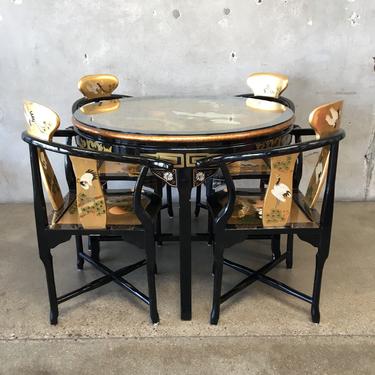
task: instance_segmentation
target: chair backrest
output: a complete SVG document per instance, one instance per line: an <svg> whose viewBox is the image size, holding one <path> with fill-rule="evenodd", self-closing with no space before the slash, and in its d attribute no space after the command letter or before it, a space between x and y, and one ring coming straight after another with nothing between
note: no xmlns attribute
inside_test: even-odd
<svg viewBox="0 0 375 375"><path fill-rule="evenodd" d="M22 136L23 140L30 144L30 151L34 193L34 203L38 212L43 211L38 217L43 217L42 225L48 224L42 185L42 181L47 191L49 199L55 212L60 210L57 215L64 211L64 201L55 174L46 154L45 150L69 156L75 176L76 191L76 201L80 223L85 228L105 229L107 220L107 209L104 195L98 174L98 162L104 160L139 165L143 167L135 185L134 206L136 214L143 225L152 225L147 213L142 207L141 200L141 191L149 168L161 170L171 170L173 166L170 162L150 157L139 156L121 155L76 147L69 144L56 143L52 141L53 135L72 138L75 134L73 129L57 130L60 124L59 116L53 111L48 108L32 102L25 102L25 114L27 121L27 129Z"/></svg>
<svg viewBox="0 0 375 375"><path fill-rule="evenodd" d="M341 122L341 118L343 105L343 101L334 102L319 106L312 111L309 116L309 122L311 126L315 131L317 140L331 135L340 128ZM324 147L321 151L309 182L306 193L305 199L310 208L314 207L319 197L325 182L328 168L329 156L329 147Z"/></svg>
<svg viewBox="0 0 375 375"><path fill-rule="evenodd" d="M263 208L263 226L284 226L288 221L291 210L293 186L293 175L298 153L271 158L271 172ZM339 130L340 124L343 101L338 101L317 107L310 113L309 120L311 127L316 131L316 139L328 137ZM321 148L318 159L309 182L305 197L305 201L310 209L314 208L326 180L329 162L329 145Z"/></svg>
<svg viewBox="0 0 375 375"><path fill-rule="evenodd" d="M70 158L76 178L76 199L79 218L81 225L85 228L105 228L107 216L106 213L106 204L102 187L100 181L98 171L98 161L95 159L90 159L73 156L70 156Z"/></svg>
<svg viewBox="0 0 375 375"><path fill-rule="evenodd" d="M76 180L77 207L81 224L85 228L95 227L96 228L106 228L106 211L104 195L102 189L98 176L98 161L95 159L90 159L74 156L70 156ZM55 112L48 108L33 102L26 101L24 105L25 115L27 122L27 131L30 136L37 138L41 140L51 142L53 136L60 124L60 118ZM38 148L38 156L42 180L48 195L52 207L56 211L63 207L64 202L57 179L47 155L44 149Z"/></svg>
<svg viewBox="0 0 375 375"><path fill-rule="evenodd" d="M275 73L254 73L249 76L247 80L247 84L253 92L255 96L267 96L271 97L278 98L281 94L288 86L288 78L286 75Z"/></svg>
<svg viewBox="0 0 375 375"><path fill-rule="evenodd" d="M297 159L301 153L316 149L321 151L320 162L325 173L319 173L314 169L307 196L303 199L297 198L308 216L311 216L311 202L309 194L313 191L314 202L316 201L327 177L330 182L326 186L321 215L326 216L328 210L332 214L336 168L338 143L346 134L338 128L343 102L341 101L322 106L313 111L310 117L311 126L315 129L319 129L316 139L305 142L298 142L292 145L280 146L271 149L259 150L229 155L212 157L197 161L197 168L210 168L220 166L228 189L228 202L219 220L225 221L225 217L229 218L234 205L235 187L226 164L231 163L259 159L270 159L271 169L267 190L262 204L257 204L257 209L261 214L263 227L282 227L287 224L291 213L293 194L293 175ZM332 129L323 129L322 121L326 122ZM300 134L297 130L304 130L295 128L296 135Z"/></svg>
<svg viewBox="0 0 375 375"><path fill-rule="evenodd" d="M57 113L46 107L30 101L24 101L24 112L27 123L26 126L27 133L31 136L44 141L51 141L53 135L60 126L60 119ZM46 191L53 209L58 210L62 207L64 202L57 179L45 150L41 149L38 149L38 157L42 180Z"/></svg>
<svg viewBox="0 0 375 375"><path fill-rule="evenodd" d="M113 92L119 85L119 81L117 77L113 75L109 74L99 74L95 75L87 75L81 78L78 83L78 88L85 97L89 99L110 96Z"/></svg>
<svg viewBox="0 0 375 375"><path fill-rule="evenodd" d="M295 164L299 153L297 153L287 155L274 157L270 158L271 170L270 176L262 210L262 222L264 227L275 226L284 226L288 221L290 214L292 205L293 183L293 175Z"/></svg>

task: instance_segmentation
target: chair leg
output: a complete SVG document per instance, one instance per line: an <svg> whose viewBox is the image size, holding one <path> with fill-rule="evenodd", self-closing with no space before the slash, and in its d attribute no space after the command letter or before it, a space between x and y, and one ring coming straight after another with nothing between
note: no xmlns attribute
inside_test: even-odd
<svg viewBox="0 0 375 375"><path fill-rule="evenodd" d="M195 213L195 217L198 217L200 212L201 204L201 185L200 185L196 187L196 196Z"/></svg>
<svg viewBox="0 0 375 375"><path fill-rule="evenodd" d="M172 192L172 188L171 186L167 184L166 186L167 198L167 208L169 217L172 218L174 217L173 207Z"/></svg>
<svg viewBox="0 0 375 375"><path fill-rule="evenodd" d="M50 324L56 325L58 321L58 306L56 290L55 283L53 265L53 261L52 256L48 247L39 243L39 252L40 258L43 263L45 269L46 277L48 292L50 307Z"/></svg>
<svg viewBox="0 0 375 375"><path fill-rule="evenodd" d="M84 259L78 254L83 251L82 235L76 235L75 237L76 245L77 263L77 269L82 271L84 263Z"/></svg>
<svg viewBox="0 0 375 375"><path fill-rule="evenodd" d="M158 214L157 213L156 224L155 222L156 228L156 239L158 247L163 245L162 239L161 226L161 215L160 210Z"/></svg>
<svg viewBox="0 0 375 375"><path fill-rule="evenodd" d="M156 235L156 239L158 246L162 246L162 238L161 219L161 211L159 210L158 214L157 214L155 226ZM162 200L163 190L162 183L159 179L156 184L155 191L155 192ZM167 195L168 193L168 187L167 189ZM169 207L168 205L168 209L169 211Z"/></svg>
<svg viewBox="0 0 375 375"><path fill-rule="evenodd" d="M157 301L155 281L156 260L155 249L155 244L154 237L152 232L148 233L146 231L146 238L145 242L147 262L147 271L148 289L150 304L150 317L153 324L159 323L159 315L157 309Z"/></svg>
<svg viewBox="0 0 375 375"><path fill-rule="evenodd" d="M273 257L273 259L275 259L279 258L281 254L280 249L280 243L281 235L277 234L279 235L273 235L272 238L271 242L271 246Z"/></svg>
<svg viewBox="0 0 375 375"><path fill-rule="evenodd" d="M89 240L88 238L89 243L89 247L91 251L91 257L94 261L99 262L100 260L100 242L97 236L89 236Z"/></svg>
<svg viewBox="0 0 375 375"><path fill-rule="evenodd" d="M312 300L311 313L312 320L315 324L320 322L320 312L319 307L320 299L321 285L324 265L326 260L328 256L328 251L320 246L316 255L316 263L314 281Z"/></svg>
<svg viewBox="0 0 375 375"><path fill-rule="evenodd" d="M293 267L293 242L294 238L293 234L290 234L290 232L287 236L287 241L286 260L286 266L289 270L290 269Z"/></svg>
<svg viewBox="0 0 375 375"><path fill-rule="evenodd" d="M213 241L213 221L211 213L208 210L208 245L212 245Z"/></svg>
<svg viewBox="0 0 375 375"><path fill-rule="evenodd" d="M213 244L214 250L213 248L214 256L214 282L213 299L211 315L210 323L214 325L218 323L220 312L220 301L222 285L223 263L223 253L224 249L222 245L221 246L222 241L217 241L215 240Z"/></svg>

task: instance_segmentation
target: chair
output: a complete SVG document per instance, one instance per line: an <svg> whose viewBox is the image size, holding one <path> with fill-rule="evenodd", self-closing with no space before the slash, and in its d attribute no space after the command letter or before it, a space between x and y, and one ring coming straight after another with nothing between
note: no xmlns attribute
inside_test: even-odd
<svg viewBox="0 0 375 375"><path fill-rule="evenodd" d="M125 95L112 94L119 84L119 80L116 76L109 74L98 74L94 75L88 75L81 78L78 83L78 88L84 96L84 98L76 102L73 106L72 110L73 112L80 107L88 103L94 99L99 100L108 100L108 107L111 107L111 104L115 103L117 99L124 98L128 98L131 96ZM99 168L99 172L101 179L108 181L113 180L135 180L140 172L140 166L134 165L129 165L122 163L103 161ZM167 208L169 217L174 217L171 186L166 185L167 199L167 204L161 208ZM158 185L156 188L159 194L162 194L162 184L161 180L156 180ZM81 139L80 145L83 147L87 147L84 140Z"/></svg>
<svg viewBox="0 0 375 375"><path fill-rule="evenodd" d="M254 92L250 94L243 94L237 95L237 97L261 99L271 101L278 101L295 111L294 105L292 101L279 95L288 87L288 78L286 75L275 73L252 73L247 80L247 84L251 89ZM237 180L258 179L260 180L260 189L264 191L264 186L269 176L270 170L267 160L251 160L249 161L232 163L229 167L232 178ZM199 185L196 190L196 197L195 216L199 217L200 208L208 208L203 204L201 202L201 186ZM207 185L208 189L210 189L210 184Z"/></svg>
<svg viewBox="0 0 375 375"><path fill-rule="evenodd" d="M218 323L221 304L257 280L265 284L310 303L312 322L320 323L319 305L323 268L329 253L334 200L335 181L339 142L345 135L344 131L339 129L343 102L339 101L318 107L310 115L309 119L312 129L302 129L295 127L292 133L298 137L315 135L316 139L288 145L245 153L204 159L197 162L197 168L210 168L219 167L224 177L227 191L214 192L208 198L208 204L213 220L214 244L214 288L211 321L212 325ZM312 297L266 275L272 269L285 259L287 267L291 269L293 260L293 237L295 233L302 240L317 248L315 272ZM258 238L267 235L282 235L288 235L286 252L256 270L223 258L224 249L249 238ZM271 167L270 179L265 194L260 194L259 190L242 195L236 190L227 163L247 161L254 159L269 159ZM293 183L295 164L301 152L321 150L305 196L299 190ZM223 266L224 264L246 275L245 279L225 293L221 295ZM326 180L326 185L320 213L315 207L316 202Z"/></svg>
<svg viewBox="0 0 375 375"><path fill-rule="evenodd" d="M29 144L34 196L34 205L39 255L45 268L50 306L50 324L58 324L58 304L113 281L150 306L151 322L159 323L156 298L155 275L156 266L155 259L154 224L161 205L161 197L142 189L149 168L170 169L173 165L160 160L135 156L123 156L105 152L94 151L55 142L54 137L74 137L74 130L59 130L60 120L57 114L44 106L31 102L25 102L24 106L27 123L27 129L22 135L23 140ZM105 275L69 293L57 297L55 283L51 249L68 240L75 235L78 269L82 269L85 260ZM125 240L145 248L146 259L114 271L87 254L83 249L82 236L111 236L112 239ZM103 191L98 172L98 163L102 160L127 163L143 166L135 184L134 191ZM71 161L76 185L72 186L64 198L46 151L64 155ZM122 276L147 265L148 296L139 290ZM51 214L47 215L47 208L43 192L43 184L48 195L52 208Z"/></svg>

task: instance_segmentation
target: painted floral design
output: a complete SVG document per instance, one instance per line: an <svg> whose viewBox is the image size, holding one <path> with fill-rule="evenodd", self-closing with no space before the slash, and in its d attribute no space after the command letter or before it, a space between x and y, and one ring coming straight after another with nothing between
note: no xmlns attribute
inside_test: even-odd
<svg viewBox="0 0 375 375"><path fill-rule="evenodd" d="M103 197L89 197L84 193L79 193L77 199L78 199L78 203L77 203L79 215L81 217L83 217L87 215L92 213L98 215L96 216L100 216L106 214L106 210L105 201Z"/></svg>
<svg viewBox="0 0 375 375"><path fill-rule="evenodd" d="M276 223L281 222L285 220L285 217L283 213L280 209L274 208L275 209L271 209L270 213L266 214L266 219L268 223Z"/></svg>
<svg viewBox="0 0 375 375"><path fill-rule="evenodd" d="M164 172L163 175L164 180L168 182L169 182L173 181L174 177L173 173L171 172Z"/></svg>
<svg viewBox="0 0 375 375"><path fill-rule="evenodd" d="M205 173L201 171L199 171L197 172L195 177L198 182L203 182L205 178Z"/></svg>
<svg viewBox="0 0 375 375"><path fill-rule="evenodd" d="M273 165L274 168L280 171L287 171L290 169L292 162L292 157L289 155L288 155L285 160L282 160L274 162Z"/></svg>
<svg viewBox="0 0 375 375"><path fill-rule="evenodd" d="M99 151L104 152L112 152L112 146L108 146L100 142L86 139L79 137L78 136L78 141L79 147L91 150Z"/></svg>

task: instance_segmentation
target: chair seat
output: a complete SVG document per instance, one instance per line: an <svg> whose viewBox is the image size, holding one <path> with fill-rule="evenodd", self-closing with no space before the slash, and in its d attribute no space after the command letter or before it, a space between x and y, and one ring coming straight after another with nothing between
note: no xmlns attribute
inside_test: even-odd
<svg viewBox="0 0 375 375"><path fill-rule="evenodd" d="M141 224L133 209L133 195L131 191L123 193L116 193L110 192L104 194L107 208L106 212L107 218L106 222L108 226L126 226L133 227ZM52 214L51 227L56 225L63 226L80 225L80 221L77 206L76 196L68 195L65 199L64 209L57 213ZM161 204L160 198L153 194L148 192L142 195L142 206L149 211L150 210L151 214L157 211Z"/></svg>
<svg viewBox="0 0 375 375"><path fill-rule="evenodd" d="M270 168L267 164L263 159L253 159L255 160L251 160L242 162L236 162L228 165L228 167L229 171L232 176L247 175L266 175L270 174Z"/></svg>
<svg viewBox="0 0 375 375"><path fill-rule="evenodd" d="M104 161L100 166L99 170L99 174L102 176L103 175L107 176L120 175L132 177L138 177L139 174L141 169L140 165L130 164L123 163L117 162Z"/></svg>
<svg viewBox="0 0 375 375"><path fill-rule="evenodd" d="M239 228L256 228L263 227L262 222L262 210L264 203L264 195L239 195L237 194L233 212L227 223L228 227ZM293 199L291 213L287 224L288 226L299 227L297 226L306 227L317 226L315 222L309 218L305 212L301 209L299 204ZM211 209L216 213L224 206L227 201L227 195L225 191L220 191L209 197L208 202Z"/></svg>

